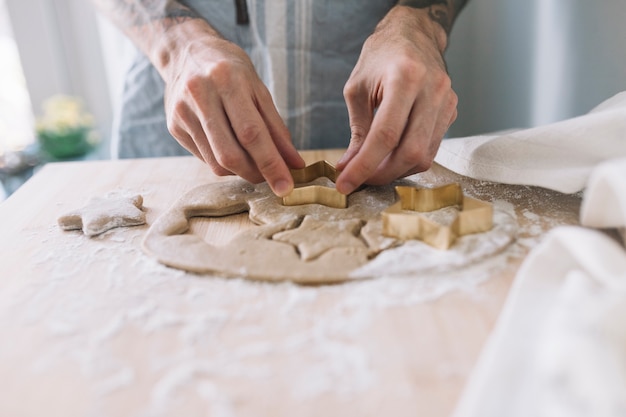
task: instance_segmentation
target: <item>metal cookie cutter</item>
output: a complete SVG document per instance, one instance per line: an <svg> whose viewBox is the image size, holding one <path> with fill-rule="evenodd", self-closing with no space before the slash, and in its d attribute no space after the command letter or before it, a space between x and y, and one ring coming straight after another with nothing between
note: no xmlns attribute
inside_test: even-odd
<svg viewBox="0 0 626 417"><path fill-rule="evenodd" d="M316 203L335 208L347 208L347 196L338 192L336 189L317 185L310 185L312 186L297 187L288 195L283 198L283 205L290 206L309 204ZM302 169L291 170L291 174L296 185L310 182L321 177L325 177L335 182L339 173L333 165L326 161L322 160L307 166Z"/></svg>
<svg viewBox="0 0 626 417"><path fill-rule="evenodd" d="M383 234L404 240L413 239L418 239L438 249L447 249L455 242L458 237L463 235L488 231L493 227L493 206L489 203L469 197L464 196L460 184L455 183L432 189L418 189L413 187L403 186L394 187L401 200L382 212L383 226ZM449 206L460 206L461 210L450 225L443 225L418 213L437 210Z"/></svg>

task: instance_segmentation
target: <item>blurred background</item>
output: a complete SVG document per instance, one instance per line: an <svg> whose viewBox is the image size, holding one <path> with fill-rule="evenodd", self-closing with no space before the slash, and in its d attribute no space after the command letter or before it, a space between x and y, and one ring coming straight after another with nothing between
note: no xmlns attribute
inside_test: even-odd
<svg viewBox="0 0 626 417"><path fill-rule="evenodd" d="M455 24L447 53L447 60L455 91L459 94L458 118L448 135L458 137L505 129L537 126L584 114L602 101L626 89L626 0L528 0L524 1L504 0L470 0Z"/></svg>
<svg viewBox="0 0 626 417"><path fill-rule="evenodd" d="M455 24L447 55L448 64L454 87L459 96L459 117L448 133L450 137L460 137L504 129L536 126L583 114L600 102L626 88L626 26L623 22L626 12L626 0L529 0L524 2L509 0L471 0ZM97 14L88 0L0 0L0 177L6 194L10 194L43 162L50 160L109 158L108 141L125 71L135 50L115 28ZM75 153L54 146L60 129L64 135L91 129L86 145ZM41 141L49 151L43 155L36 149ZM53 101L60 96L72 99ZM47 137L45 144L39 137Z"/></svg>

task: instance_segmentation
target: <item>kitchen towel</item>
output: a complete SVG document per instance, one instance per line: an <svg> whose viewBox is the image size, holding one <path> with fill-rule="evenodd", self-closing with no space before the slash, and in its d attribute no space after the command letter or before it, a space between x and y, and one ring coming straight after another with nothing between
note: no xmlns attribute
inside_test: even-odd
<svg viewBox="0 0 626 417"><path fill-rule="evenodd" d="M626 157L599 164L591 173L583 197L580 218L583 227L565 227L554 229L529 255L519 270L502 313L470 378L454 417L528 416L573 417L583 416L604 417L626 416L626 248L608 235L593 228L626 230Z"/></svg>
<svg viewBox="0 0 626 417"><path fill-rule="evenodd" d="M453 417L619 417L626 416L626 250L615 241L599 231L570 226L554 229L529 255L520 269L500 317L469 380Z"/></svg>
<svg viewBox="0 0 626 417"><path fill-rule="evenodd" d="M626 156L626 92L621 92L597 106L587 114L548 125L505 133L448 139L443 141L434 161L455 172L472 178L502 183L540 186L565 193L574 193L582 190L593 168L600 163L607 160Z"/></svg>
<svg viewBox="0 0 626 417"><path fill-rule="evenodd" d="M596 228L617 228L622 236L623 242L626 243L626 158L607 161L599 165L593 170L584 193L581 209L580 219L581 225Z"/></svg>

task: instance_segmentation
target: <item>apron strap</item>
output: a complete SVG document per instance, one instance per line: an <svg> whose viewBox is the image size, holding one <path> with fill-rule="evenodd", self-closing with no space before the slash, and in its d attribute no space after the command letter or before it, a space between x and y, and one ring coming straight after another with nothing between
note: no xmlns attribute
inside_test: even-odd
<svg viewBox="0 0 626 417"><path fill-rule="evenodd" d="M249 24L249 20L248 9L246 0L235 0L236 14L236 23L239 25L245 25Z"/></svg>

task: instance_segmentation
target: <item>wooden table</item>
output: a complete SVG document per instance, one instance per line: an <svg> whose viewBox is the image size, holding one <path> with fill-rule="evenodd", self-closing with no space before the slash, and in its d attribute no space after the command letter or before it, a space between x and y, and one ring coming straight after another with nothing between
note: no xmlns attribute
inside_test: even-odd
<svg viewBox="0 0 626 417"><path fill-rule="evenodd" d="M499 256L496 268L477 265L449 276L389 278L322 287L303 287L291 284L273 284L186 274L160 265L141 251L140 242L148 226L118 229L90 239L77 232L62 232L55 223L58 216L83 205L89 197L120 189L142 193L149 225L183 193L196 185L218 180L207 167L192 158L157 159L49 164L0 206L0 416L256 416L260 415L283 416L450 416L502 306L517 268L526 254L551 227L577 223L580 198L529 187L500 185L463 178L437 166L417 178L430 183L460 181L469 194L484 199L505 199L515 206L520 227L517 242ZM228 218L194 220L192 231L214 242L226 242L234 232L252 226L244 214ZM307 161L337 160L340 151L304 152Z"/></svg>

